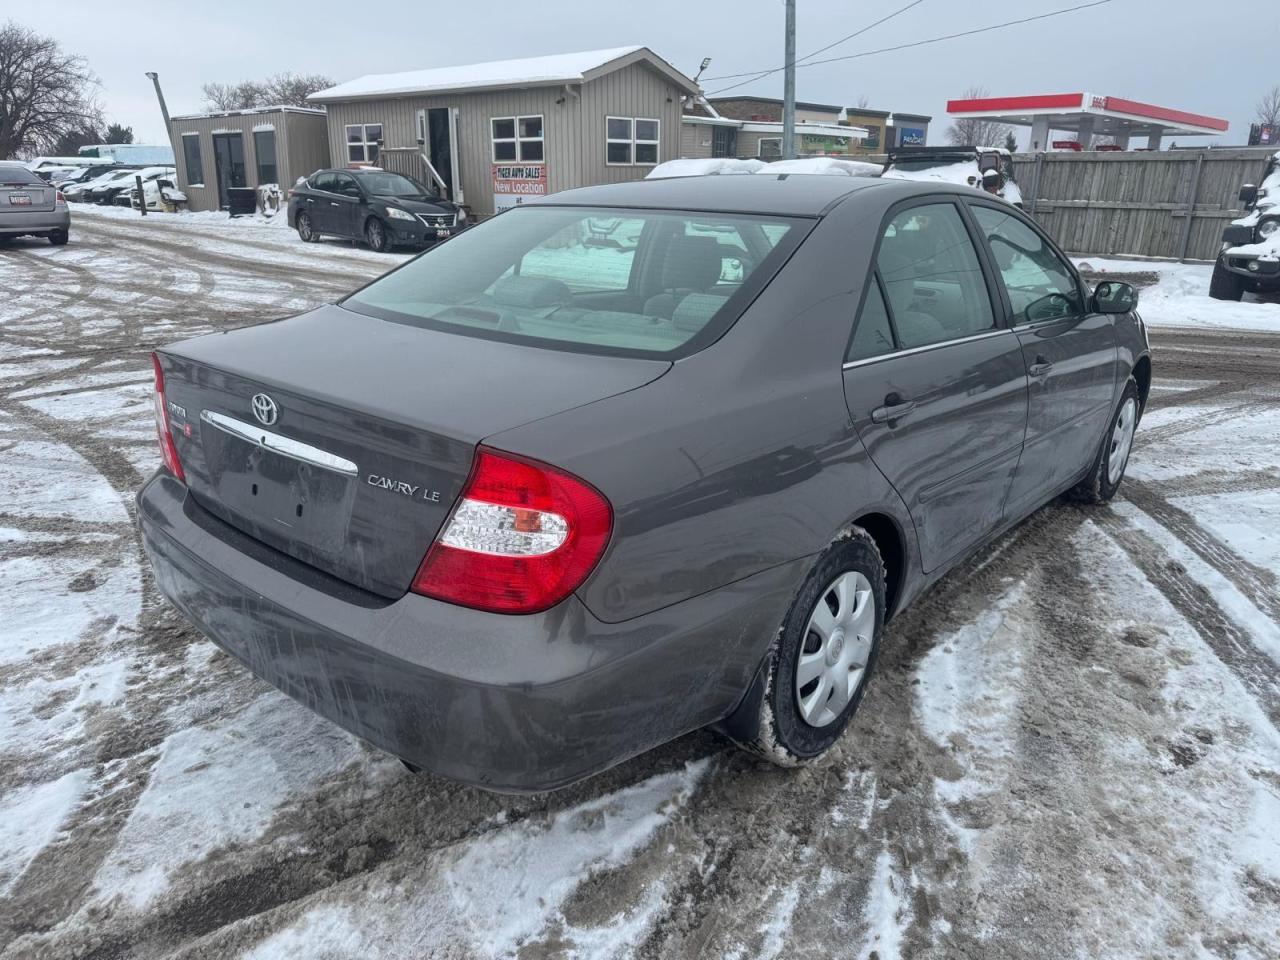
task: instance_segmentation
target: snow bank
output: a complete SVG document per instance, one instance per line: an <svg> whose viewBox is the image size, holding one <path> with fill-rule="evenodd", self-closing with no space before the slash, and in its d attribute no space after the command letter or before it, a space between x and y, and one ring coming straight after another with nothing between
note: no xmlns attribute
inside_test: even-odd
<svg viewBox="0 0 1280 960"><path fill-rule="evenodd" d="M823 156L774 161L755 171L761 174L809 174L875 177L881 174L881 165L870 162Z"/></svg>
<svg viewBox="0 0 1280 960"><path fill-rule="evenodd" d="M692 158L667 161L660 164L647 174L646 179L732 174L747 174L758 172L766 166L762 161L752 159L716 158Z"/></svg>
<svg viewBox="0 0 1280 960"><path fill-rule="evenodd" d="M1280 304L1257 302L1237 302L1216 300L1207 296L1213 268L1210 264L1182 264L1169 262L1085 257L1074 260L1079 268L1101 274L1142 272L1158 274L1159 280L1155 285L1140 290L1139 312L1148 325L1156 327L1178 327L1209 328L1280 332Z"/></svg>

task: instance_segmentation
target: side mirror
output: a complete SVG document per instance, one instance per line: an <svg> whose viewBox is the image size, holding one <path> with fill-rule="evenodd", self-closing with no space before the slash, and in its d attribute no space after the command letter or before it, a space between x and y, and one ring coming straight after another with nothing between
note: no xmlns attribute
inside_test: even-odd
<svg viewBox="0 0 1280 960"><path fill-rule="evenodd" d="M1138 293L1133 287L1126 283L1114 281L1103 281L1096 286L1093 295L1093 312L1105 314L1121 314L1129 312L1136 308L1138 301Z"/></svg>
<svg viewBox="0 0 1280 960"><path fill-rule="evenodd" d="M1248 207L1252 207L1256 202L1258 195L1258 189L1256 185L1252 184L1246 184L1241 187L1238 197L1239 201Z"/></svg>

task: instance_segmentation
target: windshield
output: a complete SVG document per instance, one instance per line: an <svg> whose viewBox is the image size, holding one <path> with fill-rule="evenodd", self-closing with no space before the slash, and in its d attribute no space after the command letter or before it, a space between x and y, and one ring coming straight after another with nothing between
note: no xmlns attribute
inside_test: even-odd
<svg viewBox="0 0 1280 960"><path fill-rule="evenodd" d="M378 196L412 197L421 196L436 196L435 191L402 174L386 172L360 174L359 179L369 193Z"/></svg>
<svg viewBox="0 0 1280 960"><path fill-rule="evenodd" d="M696 350L720 336L765 285L807 231L807 221L774 217L528 205L513 209L447 241L347 298L344 307L393 321L497 339L623 355L664 356Z"/></svg>

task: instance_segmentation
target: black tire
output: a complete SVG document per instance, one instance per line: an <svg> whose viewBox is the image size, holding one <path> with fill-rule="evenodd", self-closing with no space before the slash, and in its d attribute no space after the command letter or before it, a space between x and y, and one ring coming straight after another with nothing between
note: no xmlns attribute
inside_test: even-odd
<svg viewBox="0 0 1280 960"><path fill-rule="evenodd" d="M48 239L51 244L57 246L66 245L69 240L69 232L64 230L55 230L48 235Z"/></svg>
<svg viewBox="0 0 1280 960"><path fill-rule="evenodd" d="M1141 419L1142 409L1140 394L1136 381L1130 377L1108 424L1088 474L1080 483L1068 492L1069 498L1081 502L1098 504L1111 500L1122 483L1129 458L1129 450L1125 451L1123 461L1114 472L1110 466L1110 458L1117 445L1117 425L1128 404L1132 402L1133 430ZM1128 444L1131 450L1132 438L1131 433Z"/></svg>
<svg viewBox="0 0 1280 960"><path fill-rule="evenodd" d="M384 224L374 216L367 221L365 228L365 240L370 249L380 253L388 251L391 245L388 232Z"/></svg>
<svg viewBox="0 0 1280 960"><path fill-rule="evenodd" d="M884 620L886 590L884 564L873 537L859 527L853 527L824 552L795 596L764 663L765 687L756 737L741 743L745 749L781 766L794 767L818 758L839 739L860 704L878 655ZM796 673L801 655L814 656L813 644L818 635L809 631L810 619L820 602L827 603L833 583L846 573L861 574L870 586L870 600L875 605L868 618L874 625L865 664L846 705L831 721L815 726L805 719L800 702L805 685L797 688Z"/></svg>
<svg viewBox="0 0 1280 960"><path fill-rule="evenodd" d="M1210 297L1214 299L1239 302L1242 298L1245 288L1246 281L1242 277L1227 270L1220 256L1215 264L1211 278L1209 293Z"/></svg>
<svg viewBox="0 0 1280 960"><path fill-rule="evenodd" d="M306 213L299 213L296 219L296 228L301 241L309 243L319 242L320 236L315 230L310 216Z"/></svg>

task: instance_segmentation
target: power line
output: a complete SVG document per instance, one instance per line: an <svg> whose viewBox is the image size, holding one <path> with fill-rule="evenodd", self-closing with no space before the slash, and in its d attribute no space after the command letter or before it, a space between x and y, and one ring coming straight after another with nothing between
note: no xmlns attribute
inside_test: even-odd
<svg viewBox="0 0 1280 960"><path fill-rule="evenodd" d="M901 13L905 13L913 7L924 3L924 0L912 0L909 4L902 7L866 26L853 32L848 36L822 47L795 60L796 67L809 67L804 61L824 52L862 35L870 29L896 17ZM727 90L733 90L772 75L786 69L788 64L783 64L782 66L760 72L738 73L725 73L718 77L706 77L707 81L718 81L718 79L735 79L741 77L748 77L745 81L733 84L729 87L722 87L715 92L722 93ZM707 96L713 96L709 92Z"/></svg>
<svg viewBox="0 0 1280 960"><path fill-rule="evenodd" d="M802 65L804 61L863 34L877 26L924 2L924 0L914 0L905 6L858 30L829 44L795 60L795 65ZM785 63L784 66L760 72L755 71L703 78L707 82L751 76L755 80L787 69Z"/></svg>
<svg viewBox="0 0 1280 960"><path fill-rule="evenodd" d="M919 41L915 41L858 53L804 63L797 63L797 66L804 67L854 59L932 44L947 40L965 37L1062 15L1110 3L1113 0L1094 0L1090 2L1037 15ZM710 97L744 85L754 80L747 80L704 95ZM769 73L778 72L772 69Z"/></svg>

